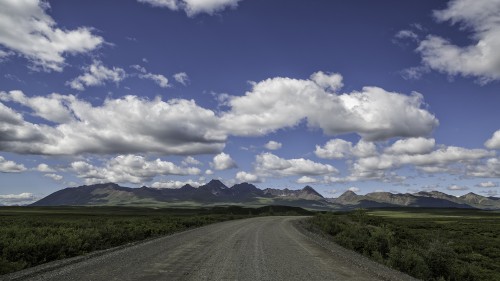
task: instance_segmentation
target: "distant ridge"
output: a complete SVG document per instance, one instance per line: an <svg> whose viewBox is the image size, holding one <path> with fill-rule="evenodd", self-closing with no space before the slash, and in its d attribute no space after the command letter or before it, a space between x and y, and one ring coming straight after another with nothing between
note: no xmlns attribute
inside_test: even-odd
<svg viewBox="0 0 500 281"><path fill-rule="evenodd" d="M32 204L32 206L90 205L148 206L180 206L205 205L209 206L218 205L251 205L255 206L272 205L284 205L326 210L331 209L339 210L344 209L367 208L413 207L430 208L473 208L489 210L500 210L500 198L482 196L474 193L470 193L457 197L437 191L397 194L386 192L375 192L364 195L359 195L352 191L346 191L337 198L325 198L312 187L308 186L298 190L268 188L263 190L250 183L240 183L229 187L217 179L209 182L196 188L188 184L176 189L163 189L146 187L136 188L123 187L114 183L87 185L66 188L55 192Z"/></svg>

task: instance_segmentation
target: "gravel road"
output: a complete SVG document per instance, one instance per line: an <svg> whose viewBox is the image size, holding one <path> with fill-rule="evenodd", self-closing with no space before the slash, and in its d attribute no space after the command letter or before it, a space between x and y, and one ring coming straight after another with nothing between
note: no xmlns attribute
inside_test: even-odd
<svg viewBox="0 0 500 281"><path fill-rule="evenodd" d="M308 233L296 223L301 217L260 217L256 218L223 222L179 233L81 259L63 266L56 263L43 267L43 272L38 268L19 272L13 275L1 277L11 280L190 280L416 280L403 274L374 263L355 253L344 249L312 233Z"/></svg>

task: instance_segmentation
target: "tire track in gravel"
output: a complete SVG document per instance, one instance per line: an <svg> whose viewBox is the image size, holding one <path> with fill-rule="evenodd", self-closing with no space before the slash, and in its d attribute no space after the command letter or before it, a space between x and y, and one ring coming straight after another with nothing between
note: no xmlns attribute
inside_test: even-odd
<svg viewBox="0 0 500 281"><path fill-rule="evenodd" d="M408 276L375 263L355 253L334 245L315 234L308 232L297 226L297 221L305 217L258 217L249 219L230 221L214 224L137 244L130 247L124 247L63 266L54 266L52 271L46 264L43 272L35 268L0 277L1 280L164 280L416 280Z"/></svg>

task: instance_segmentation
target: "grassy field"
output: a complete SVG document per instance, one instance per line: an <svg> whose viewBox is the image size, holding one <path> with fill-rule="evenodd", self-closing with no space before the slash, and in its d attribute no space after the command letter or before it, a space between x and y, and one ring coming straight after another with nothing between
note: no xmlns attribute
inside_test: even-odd
<svg viewBox="0 0 500 281"><path fill-rule="evenodd" d="M299 208L276 206L271 206L259 208L246 208L234 206L224 207L189 209L160 209L125 207L0 207L0 275L12 272L51 261L80 255L117 246L131 242L173 233L190 228L227 220L244 218L261 215L292 215L311 214L309 212Z"/></svg>
<svg viewBox="0 0 500 281"><path fill-rule="evenodd" d="M311 219L311 227L322 231L330 235L335 242L347 248L354 250L379 262L418 278L426 280L500 280L500 213L491 211L446 209L393 209L389 210L360 210L344 213L321 213Z"/></svg>

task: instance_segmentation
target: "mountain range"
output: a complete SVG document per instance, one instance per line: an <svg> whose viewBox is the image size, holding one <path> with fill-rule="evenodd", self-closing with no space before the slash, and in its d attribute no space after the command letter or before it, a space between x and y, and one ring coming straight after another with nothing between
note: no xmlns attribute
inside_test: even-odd
<svg viewBox="0 0 500 281"><path fill-rule="evenodd" d="M348 190L337 198L326 198L309 186L299 190L281 189L259 189L254 184L242 183L228 187L218 180L213 180L208 183L197 188L187 184L177 189L163 189L146 187L136 188L123 187L114 183L99 184L65 188L51 194L32 204L34 206L89 205L96 205L165 206L173 207L180 206L244 205L248 206L281 205L295 206L313 209L323 210L334 209L339 210L361 208L412 207L431 208L472 208L492 210L500 208L500 198L482 196L471 192L462 196L457 197L437 191L410 193L375 192L364 195L360 195Z"/></svg>

